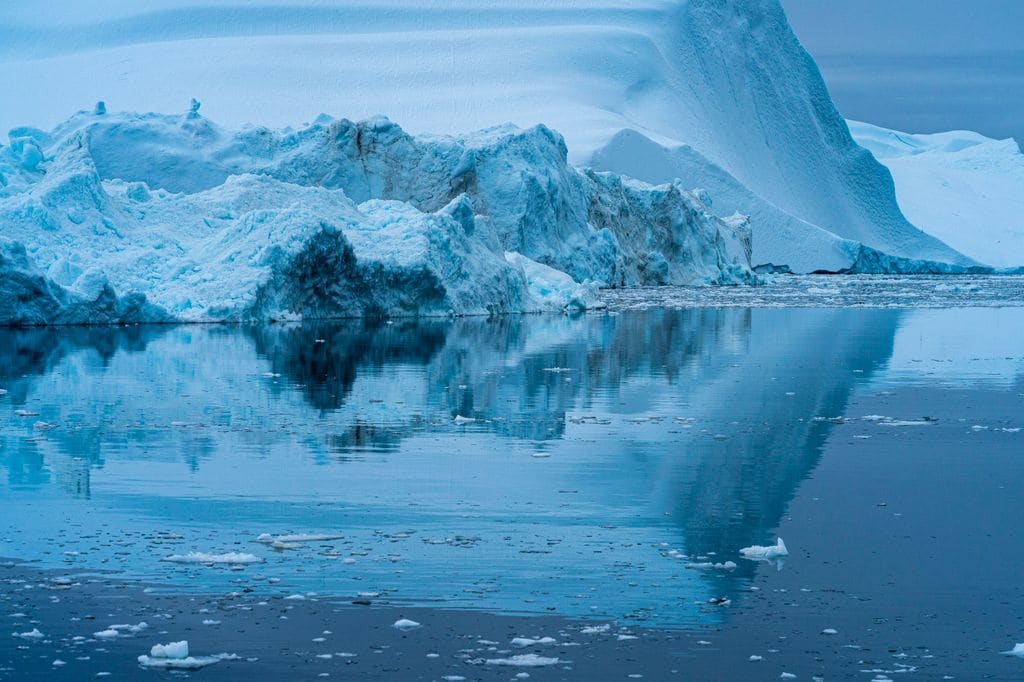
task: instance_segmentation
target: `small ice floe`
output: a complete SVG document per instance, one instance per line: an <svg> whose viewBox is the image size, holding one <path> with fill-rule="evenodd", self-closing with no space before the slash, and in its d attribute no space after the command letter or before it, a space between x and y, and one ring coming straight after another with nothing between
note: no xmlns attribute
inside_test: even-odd
<svg viewBox="0 0 1024 682"><path fill-rule="evenodd" d="M421 624L412 620L403 618L396 621L392 626L394 628L401 631L409 631L421 627Z"/></svg>
<svg viewBox="0 0 1024 682"><path fill-rule="evenodd" d="M545 657L530 653L512 656L506 658L486 659L485 664L493 666L526 667L545 667L559 664L562 661L556 657Z"/></svg>
<svg viewBox="0 0 1024 682"><path fill-rule="evenodd" d="M726 597L716 597L708 599L707 603L711 605L718 606L727 606L731 604L731 600Z"/></svg>
<svg viewBox="0 0 1024 682"><path fill-rule="evenodd" d="M127 636L139 633L149 628L147 622L141 622L135 625L123 624L113 625L104 630L93 633L93 637L100 639L114 639L120 636Z"/></svg>
<svg viewBox="0 0 1024 682"><path fill-rule="evenodd" d="M542 645L553 645L557 643L556 639L549 637L544 637L537 639L518 637L511 640L511 645L522 648L526 647Z"/></svg>
<svg viewBox="0 0 1024 682"><path fill-rule="evenodd" d="M1017 643L1013 649L1008 651L1002 652L1002 654L1015 657L1024 658L1024 643Z"/></svg>
<svg viewBox="0 0 1024 682"><path fill-rule="evenodd" d="M66 665L66 662L60 659L56 659L50 664L54 667L61 667Z"/></svg>
<svg viewBox="0 0 1024 682"><path fill-rule="evenodd" d="M875 422L880 425L892 427L907 427L926 426L935 424L938 420L936 418L925 416L918 420L904 420L882 415L867 415L861 418L865 421Z"/></svg>
<svg viewBox="0 0 1024 682"><path fill-rule="evenodd" d="M759 655L752 655L749 657L749 661L754 662L758 662L763 660L763 657Z"/></svg>
<svg viewBox="0 0 1024 682"><path fill-rule="evenodd" d="M624 641L628 641L637 640L638 636L621 633L616 636L617 641L623 642Z"/></svg>
<svg viewBox="0 0 1024 682"><path fill-rule="evenodd" d="M787 680L797 679L796 675L788 672L784 672L780 674L780 679Z"/></svg>
<svg viewBox="0 0 1024 682"><path fill-rule="evenodd" d="M181 641L163 645L153 645L149 655L140 655L137 660L143 667L177 670L197 670L225 660L237 660L239 656L232 654L220 654L212 656L201 656L197 657L189 655L188 641Z"/></svg>
<svg viewBox="0 0 1024 682"><path fill-rule="evenodd" d="M789 554L786 546L782 538L778 538L776 545L767 547L763 546L753 546L744 548L740 550L740 554L746 559L758 561L770 561L788 556Z"/></svg>
<svg viewBox="0 0 1024 682"><path fill-rule="evenodd" d="M581 633L590 635L597 634L601 634L609 632L612 627L608 624L597 626L591 626L585 627L581 629Z"/></svg>
<svg viewBox="0 0 1024 682"><path fill-rule="evenodd" d="M38 640L42 639L46 636L36 628L32 630L27 632L17 633L11 633L14 637L26 640Z"/></svg>
<svg viewBox="0 0 1024 682"><path fill-rule="evenodd" d="M708 570L731 571L735 570L737 568L737 564L732 561L727 561L723 563L706 562L690 563L685 564L685 568L695 570Z"/></svg>
<svg viewBox="0 0 1024 682"><path fill-rule="evenodd" d="M8 391L5 389L0 389L0 397L7 395Z"/></svg>
<svg viewBox="0 0 1024 682"><path fill-rule="evenodd" d="M280 378L280 373L270 372L265 372L263 375L264 378L275 379Z"/></svg>
<svg viewBox="0 0 1024 682"><path fill-rule="evenodd" d="M464 425L474 423L481 421L475 418L465 417L461 415L454 416L453 422L457 425Z"/></svg>
<svg viewBox="0 0 1024 682"><path fill-rule="evenodd" d="M567 373L575 371L571 368L559 367L551 367L549 368L543 368L542 371L552 373Z"/></svg>
<svg viewBox="0 0 1024 682"><path fill-rule="evenodd" d="M265 544L269 545L274 549L280 550L291 549L298 549L302 547L303 543L312 542L326 542L343 539L345 536L338 534L288 534L275 536L268 533L263 533L257 537L256 541Z"/></svg>
<svg viewBox="0 0 1024 682"><path fill-rule="evenodd" d="M239 565L263 563L264 559L255 555L247 553L230 552L221 554L215 554L199 552L189 552L188 554L180 555L172 555L162 560L166 562L188 564L226 564Z"/></svg>
<svg viewBox="0 0 1024 682"><path fill-rule="evenodd" d="M38 417L40 413L32 411L23 409L17 409L14 414L19 417L25 418L34 417Z"/></svg>
<svg viewBox="0 0 1024 682"><path fill-rule="evenodd" d="M825 635L833 636L838 634L838 630L831 628L827 628L823 630L822 629L822 634Z"/></svg>
<svg viewBox="0 0 1024 682"><path fill-rule="evenodd" d="M204 619L201 623L205 626L213 626L220 625L221 621L220 620L208 619Z"/></svg>

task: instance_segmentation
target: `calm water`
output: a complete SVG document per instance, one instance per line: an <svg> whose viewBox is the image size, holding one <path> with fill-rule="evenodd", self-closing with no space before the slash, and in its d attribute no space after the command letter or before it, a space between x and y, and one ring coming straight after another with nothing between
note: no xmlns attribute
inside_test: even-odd
<svg viewBox="0 0 1024 682"><path fill-rule="evenodd" d="M46 567L117 570L167 588L222 592L267 577L281 593L384 594L388 599L518 613L552 613L664 626L715 627L740 611L706 608L713 597L755 606L757 589L841 590L868 621L897 612L950 614L996 649L1024 640L1019 569L1024 557L1024 308L900 309L754 309L632 310L583 316L242 328L210 327L0 331L0 556L34 560ZM743 561L739 548L770 543L782 535L793 556L779 565ZM174 564L166 558L191 552L251 554L263 564ZM256 540L263 533L337 535L275 549ZM687 564L737 562L735 570L691 568Z"/></svg>

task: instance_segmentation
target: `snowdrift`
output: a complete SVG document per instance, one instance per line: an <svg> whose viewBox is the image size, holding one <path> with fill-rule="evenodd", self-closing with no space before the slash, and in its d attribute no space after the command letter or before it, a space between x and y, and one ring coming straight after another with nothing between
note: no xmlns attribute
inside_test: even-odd
<svg viewBox="0 0 1024 682"><path fill-rule="evenodd" d="M524 131L509 125L462 137L411 136L383 117L358 123L322 117L307 127L277 131L252 126L228 132L199 115L197 103L185 115L107 114L104 106L80 113L49 133L29 128L15 129L0 153L0 324L168 321L232 321L411 315L492 314L585 308L594 304L596 286L749 282L749 226L745 219L720 220L709 213L698 197L675 184L654 186L570 166L562 136L540 125Z"/></svg>
<svg viewBox="0 0 1024 682"><path fill-rule="evenodd" d="M485 3L474 0L302 0L286 3L240 0L154 0L95 3L54 0L43 9L28 0L9 0L0 7L0 87L8 96L0 113L0 126L59 123L55 116L101 98L121 109L179 111L192 96L205 102L209 115L236 128L252 120L278 126L314 118L320 111L339 112L360 120L384 113L418 133L456 134L511 122L525 129L542 123L565 134L573 163L660 184L682 178L685 187L706 187L722 217L737 211L754 216L754 265L770 265L798 271L863 269L863 263L884 264L879 257L858 263L860 247L896 258L970 267L974 262L909 224L899 211L889 172L852 140L814 64L792 32L778 0L531 0ZM223 169L201 161L177 168L181 191L193 184L208 185ZM666 150L665 163L644 167L649 142Z"/></svg>
<svg viewBox="0 0 1024 682"><path fill-rule="evenodd" d="M889 168L895 180L897 198L902 211L915 225L973 259L998 268L1018 268L1024 265L1024 155L1014 139L995 140L973 132L959 131L935 134L913 135L850 120L849 127L855 140Z"/></svg>

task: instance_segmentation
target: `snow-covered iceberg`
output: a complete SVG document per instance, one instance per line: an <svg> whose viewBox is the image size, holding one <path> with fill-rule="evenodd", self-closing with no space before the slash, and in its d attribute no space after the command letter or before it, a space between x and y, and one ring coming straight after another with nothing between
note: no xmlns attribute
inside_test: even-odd
<svg viewBox="0 0 1024 682"><path fill-rule="evenodd" d="M963 267L975 263L909 223L899 211L889 172L853 141L814 63L791 30L779 0L527 0L486 4L473 0L299 0L282 4L239 0L148 0L144 3L88 3L53 0L44 12L32 0L7 0L0 7L0 87L6 96L0 115L2 129L28 122L50 126L79 104L105 98L119 109L178 111L191 96L202 100L212 117L236 127L253 120L280 126L335 111L360 120L386 113L415 133L457 134L511 122L525 129L542 123L565 134L572 163L660 184L681 178L686 187L705 187L723 218L737 211L752 217L754 264L805 272L898 267L902 270L937 270L928 262ZM170 191L221 184L224 159L171 158L151 170L180 177ZM650 142L665 150L665 163L648 164ZM38 161L36 150L26 146L25 163ZM263 132L252 131L252 144L259 145ZM874 257L861 259L860 244Z"/></svg>
<svg viewBox="0 0 1024 682"><path fill-rule="evenodd" d="M908 219L921 229L977 261L1000 268L1018 268L1024 265L1024 157L1015 139L995 140L973 132L959 131L935 134L909 134L851 120L849 126L854 139L888 167L894 178L899 205Z"/></svg>
<svg viewBox="0 0 1024 682"><path fill-rule="evenodd" d="M570 166L563 137L541 125L525 130L506 125L461 137L411 136L385 118L356 123L324 117L298 130L251 127L228 132L199 115L197 103L184 115L108 114L103 106L78 114L49 133L30 128L15 129L0 154L0 324L165 321L230 321L412 315L488 314L585 308L594 304L596 286L749 282L750 225L741 216L725 221L711 215L698 196L677 184L655 186Z"/></svg>

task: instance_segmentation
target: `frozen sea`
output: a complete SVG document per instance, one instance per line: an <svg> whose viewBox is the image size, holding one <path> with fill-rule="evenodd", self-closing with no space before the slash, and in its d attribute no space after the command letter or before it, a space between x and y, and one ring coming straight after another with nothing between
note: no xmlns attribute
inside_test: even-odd
<svg viewBox="0 0 1024 682"><path fill-rule="evenodd" d="M434 613L475 613L537 620L536 635L548 617L599 629L609 656L636 637L650 647L636 669L648 679L861 679L1023 679L1024 660L1000 654L1024 639L1024 503L1024 278L777 277L767 287L607 292L608 310L577 316L524 316L495 319L361 321L262 327L206 326L0 330L0 558L0 680L52 674L78 680L123 667L122 680L139 674L133 659L156 643L184 638L170 617L132 613L154 626L118 649L92 636L108 623L59 618L82 587L113 579L186 603L190 615L224 609L224 594L276 604L323 600ZM446 667L375 672L380 679L510 679L518 669L481 663L456 647ZM200 674L211 679L259 676L262 665L294 655L269 639ZM533 679L585 679L570 646L555 663L528 670ZM745 560L741 548L771 544L784 537L791 556L771 563ZM13 637L36 628L46 639ZM191 632L193 646L214 634Z"/></svg>

